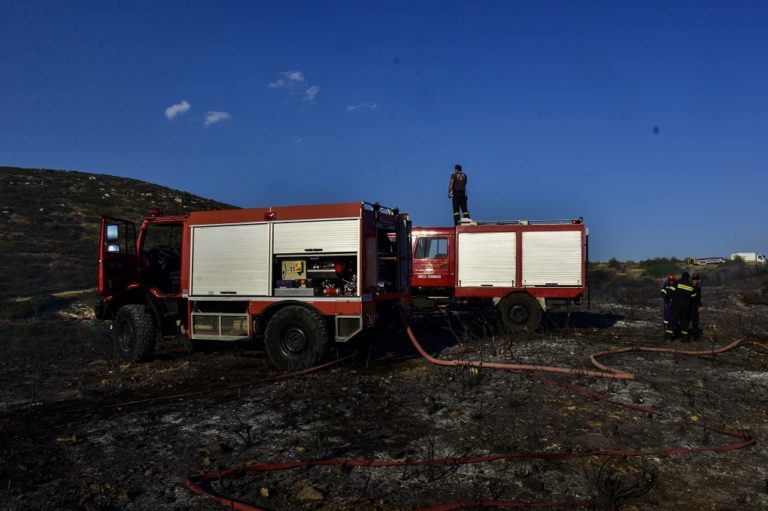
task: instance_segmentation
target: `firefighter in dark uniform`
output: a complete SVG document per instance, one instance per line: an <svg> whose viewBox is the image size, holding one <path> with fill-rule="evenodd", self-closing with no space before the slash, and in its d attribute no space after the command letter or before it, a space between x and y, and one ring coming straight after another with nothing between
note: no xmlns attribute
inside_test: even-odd
<svg viewBox="0 0 768 511"><path fill-rule="evenodd" d="M674 274L669 274L662 284L660 291L663 301L663 322L665 331L667 330L669 319L671 312L671 302L674 285L676 278Z"/></svg>
<svg viewBox="0 0 768 511"><path fill-rule="evenodd" d="M469 219L469 212L467 208L467 197L466 193L467 175L463 173L461 165L456 164L454 171L450 178L448 191L448 195L452 200L454 225L458 225L460 217L460 209L463 213L463 218Z"/></svg>
<svg viewBox="0 0 768 511"><path fill-rule="evenodd" d="M695 296L692 298L690 314L691 324L691 334L694 339L698 339L701 335L702 331L699 327L699 310L702 305L700 276L696 273L694 273L691 278L692 285L695 289Z"/></svg>
<svg viewBox="0 0 768 511"><path fill-rule="evenodd" d="M696 289L692 284L690 280L690 276L688 272L684 272L680 280L674 284L672 292L671 311L668 323L665 329L665 338L669 340L674 340L675 336L675 332L674 325L679 322L680 328L680 333L683 342L690 342L690 332L688 328L690 320L690 312L693 300L697 298Z"/></svg>

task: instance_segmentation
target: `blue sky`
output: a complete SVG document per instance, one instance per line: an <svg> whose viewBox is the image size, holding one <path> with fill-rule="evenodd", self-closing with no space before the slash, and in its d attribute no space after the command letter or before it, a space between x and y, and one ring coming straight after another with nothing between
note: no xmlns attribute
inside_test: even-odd
<svg viewBox="0 0 768 511"><path fill-rule="evenodd" d="M739 251L768 252L765 197L768 181L768 2L465 1L148 2L0 0L0 165L76 170L138 178L243 207L367 200L408 210L417 225L450 225L452 216L446 186L454 164L461 163L468 175L469 207L475 220L583 218L589 227L592 260L724 255Z"/></svg>

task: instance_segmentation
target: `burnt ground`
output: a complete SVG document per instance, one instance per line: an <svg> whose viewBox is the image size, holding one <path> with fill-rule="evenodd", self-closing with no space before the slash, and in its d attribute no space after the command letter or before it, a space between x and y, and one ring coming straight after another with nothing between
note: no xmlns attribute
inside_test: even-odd
<svg viewBox="0 0 768 511"><path fill-rule="evenodd" d="M520 373L435 366L420 357L397 327L346 348L357 356L337 366L286 380L262 381L278 374L256 347L229 344L192 352L181 343L162 346L152 363L120 366L111 355L107 329L89 319L81 304L74 301L62 321L89 333L64 342L50 341L6 348L0 366L0 509L171 510L223 508L184 486L188 476L259 463L341 458L365 460L420 460L516 453L521 457L473 464L404 466L391 468L310 467L276 472L246 473L212 482L208 489L268 509L374 510L415 509L457 500L506 499L527 502L563 502L562 509L693 510L768 510L768 353L746 345L716 356L688 357L665 353L628 353L601 358L602 363L637 375L633 382L578 376ZM662 341L658 298L629 302L609 293L594 297L589 310L548 315L545 329L529 341L515 342L495 333L492 320L476 313L414 317L413 327L431 353L444 357L594 369L588 356L610 348L640 346L708 350L741 338L768 342L768 308L762 303L745 304L731 288L710 286L702 313L703 339L686 345ZM706 427L735 432L757 443L735 450L670 453L665 448L714 448L744 441ZM618 402L652 408L660 414L628 408L587 396L571 385L587 388ZM589 454L609 450L647 455L607 457Z"/></svg>

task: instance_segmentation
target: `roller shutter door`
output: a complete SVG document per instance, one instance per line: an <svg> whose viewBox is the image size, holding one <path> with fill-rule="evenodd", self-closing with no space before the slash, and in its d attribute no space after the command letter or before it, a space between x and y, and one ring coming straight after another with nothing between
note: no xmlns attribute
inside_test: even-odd
<svg viewBox="0 0 768 511"><path fill-rule="evenodd" d="M581 231L536 231L523 233L522 237L523 263L522 277L524 286L582 286L582 254L583 248Z"/></svg>
<svg viewBox="0 0 768 511"><path fill-rule="evenodd" d="M274 254L349 253L357 253L359 249L360 224L358 219L349 219L339 220L274 223Z"/></svg>
<svg viewBox="0 0 768 511"><path fill-rule="evenodd" d="M270 251L269 224L240 224L236 225L198 226L192 227L192 243L191 296L267 296L270 290L269 279Z"/></svg>
<svg viewBox="0 0 768 511"><path fill-rule="evenodd" d="M458 287L514 287L516 271L516 232L482 232L478 233L458 233Z"/></svg>

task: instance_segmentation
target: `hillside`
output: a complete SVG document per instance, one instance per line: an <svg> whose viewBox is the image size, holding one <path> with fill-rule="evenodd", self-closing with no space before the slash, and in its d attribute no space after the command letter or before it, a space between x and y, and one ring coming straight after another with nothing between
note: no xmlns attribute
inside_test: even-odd
<svg viewBox="0 0 768 511"><path fill-rule="evenodd" d="M232 206L200 197L181 191L133 179L72 171L0 167L0 283L0 299L95 287L99 221L101 215L111 215L138 221L149 213L152 207L161 207L165 214L181 214L194 210L224 209Z"/></svg>

